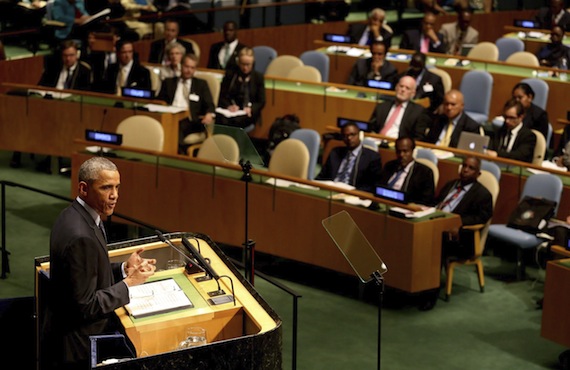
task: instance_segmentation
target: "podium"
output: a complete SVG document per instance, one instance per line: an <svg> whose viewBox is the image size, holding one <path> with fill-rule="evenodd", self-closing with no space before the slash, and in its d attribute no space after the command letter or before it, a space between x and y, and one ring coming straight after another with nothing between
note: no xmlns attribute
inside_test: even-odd
<svg viewBox="0 0 570 370"><path fill-rule="evenodd" d="M156 236L109 244L109 257L112 262L122 262L133 252L141 247L145 247L144 258L157 258L157 271L151 280L175 278L195 307L134 319L123 306L115 311L121 321L129 338L136 348L136 358L110 365L103 368L122 369L162 368L167 364L168 369L186 369L193 364L205 365L209 368L244 368L271 369L282 368L281 344L282 336L281 320L208 236L194 233L173 233L164 235L177 247L182 250L181 237L187 238L209 262L211 267L224 278L204 280L204 272L189 273L182 267L166 270L167 261L182 258L177 251L159 240ZM49 282L49 257L37 257L36 262L36 306L37 328L41 328L41 320ZM177 350L178 343L184 339L186 330L190 325L206 328L208 345ZM233 295L234 301L218 304L213 303L208 293L218 290L218 283L226 295ZM38 354L42 350L38 342Z"/></svg>

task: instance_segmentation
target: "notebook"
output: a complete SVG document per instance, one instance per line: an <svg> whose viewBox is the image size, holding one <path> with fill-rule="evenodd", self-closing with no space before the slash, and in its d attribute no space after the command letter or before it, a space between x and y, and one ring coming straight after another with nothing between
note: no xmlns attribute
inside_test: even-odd
<svg viewBox="0 0 570 370"><path fill-rule="evenodd" d="M474 151L479 153L484 154L488 146L490 140L490 136L482 136L478 133L466 132L461 132L457 148L458 149L469 151Z"/></svg>

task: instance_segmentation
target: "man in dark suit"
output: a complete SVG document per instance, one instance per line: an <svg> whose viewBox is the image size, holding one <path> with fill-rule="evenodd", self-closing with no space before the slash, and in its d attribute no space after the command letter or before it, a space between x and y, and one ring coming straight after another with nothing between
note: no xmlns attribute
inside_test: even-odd
<svg viewBox="0 0 570 370"><path fill-rule="evenodd" d="M241 44L237 38L238 27L235 21L227 21L223 27L223 35L224 41L212 44L210 50L207 68L214 69L238 70L237 61L238 53L247 45Z"/></svg>
<svg viewBox="0 0 570 370"><path fill-rule="evenodd" d="M104 79L103 92L108 93L113 93L118 95L122 95L121 87L131 87L141 89L151 90L152 87L151 82L150 72L146 67L142 66L134 56L134 50L132 41L119 41L116 46L117 56L118 62L110 65L107 69Z"/></svg>
<svg viewBox="0 0 570 370"><path fill-rule="evenodd" d="M387 28L383 27L385 20L385 10L376 7L375 9L371 10L368 17L368 21L366 24L362 23L351 23L346 34L351 37L352 42L361 45L371 45L373 41L378 41L383 42L386 46L387 51L390 47L393 34Z"/></svg>
<svg viewBox="0 0 570 370"><path fill-rule="evenodd" d="M49 298L43 321L41 336L41 344L42 364L48 369L89 369L91 355L89 335L124 333L124 328L113 311L129 303L129 287L141 284L154 274L156 260L141 258L142 248L131 254L125 263L111 263L108 256L106 234L103 224L103 218L110 216L113 212L117 203L120 184L120 176L115 164L103 157L93 157L82 164L79 170L78 196L57 218L52 228L50 240L50 267Z"/></svg>
<svg viewBox="0 0 570 370"><path fill-rule="evenodd" d="M416 52L412 56L409 67L404 74L415 78L417 87L413 100L429 99L429 107L427 108L430 113L434 113L440 106L443 100L444 92L443 82L440 76L431 72L425 67L426 63L426 55L420 52Z"/></svg>
<svg viewBox="0 0 570 370"><path fill-rule="evenodd" d="M370 46L370 51L373 57L365 59L359 58L354 65L348 80L347 84L358 86L367 86L367 80L387 81L394 85L396 79L397 71L396 67L391 63L385 59L387 49L384 43L380 41L374 41Z"/></svg>
<svg viewBox="0 0 570 370"><path fill-rule="evenodd" d="M346 183L353 186L357 189L369 192L374 193L375 189L375 185L381 169L381 159L379 154L375 151L367 148L362 145L359 135L360 131L359 127L353 122L348 122L342 127L341 132L345 146L339 147L332 149L316 180L329 180Z"/></svg>
<svg viewBox="0 0 570 370"><path fill-rule="evenodd" d="M531 163L533 159L535 144L536 146L536 135L529 129L523 125L524 109L521 103L514 98L510 98L506 103L503 109L503 117L505 122L501 128L495 131L491 141L489 150L487 150L487 154L495 157L497 156Z"/></svg>
<svg viewBox="0 0 570 370"><path fill-rule="evenodd" d="M425 108L411 101L416 92L416 83L414 78L409 76L403 76L398 82L395 90L396 94L394 102L386 101L376 106L370 120L370 126L371 130L385 136L396 138L399 137L409 137L418 140L423 140L430 123L430 118Z"/></svg>
<svg viewBox="0 0 570 370"><path fill-rule="evenodd" d="M177 20L173 19L169 19L165 21L164 38L156 40L151 43L148 62L151 63L167 65L169 64L168 56L165 51L167 45L177 42L181 44L185 49L187 54L194 54L194 52L192 44L188 42L178 38L180 26Z"/></svg>
<svg viewBox="0 0 570 370"><path fill-rule="evenodd" d="M179 154L186 154L186 150L189 145L202 141L206 138L206 125L211 125L214 121L215 108L210 90L206 81L198 78L194 77L198 62L197 57L193 54L187 54L182 58L181 71L181 77L176 77L168 78L164 80L157 98L165 101L170 105L181 107L188 109L189 117L180 121L179 126Z"/></svg>
<svg viewBox="0 0 570 370"><path fill-rule="evenodd" d="M427 137L427 141L440 146L444 146L456 148L461 134L464 131L476 133L480 132L480 125L464 113L464 101L463 94L458 90L450 90L445 96L443 104L443 114L437 116L429 130Z"/></svg>
<svg viewBox="0 0 570 370"><path fill-rule="evenodd" d="M405 192L409 202L424 205L430 205L433 203L435 188L433 171L430 168L413 160L413 153L415 146L415 141L408 137L401 137L395 141L395 147L397 159L387 162L380 173L379 180L379 185L401 191Z"/></svg>
<svg viewBox="0 0 570 370"><path fill-rule="evenodd" d="M416 29L406 30L402 36L400 44L400 48L418 51L425 53L429 52L440 53L445 53L446 47L443 36L442 34L437 32L434 28L436 21L436 16L432 13L426 12L422 21L421 29Z"/></svg>
<svg viewBox="0 0 570 370"><path fill-rule="evenodd" d="M561 27L564 31L570 31L570 14L564 7L564 0L550 0L549 6L540 8L535 18L539 23L541 29L552 29L553 26L557 25Z"/></svg>
<svg viewBox="0 0 570 370"><path fill-rule="evenodd" d="M556 25L557 26L552 27L550 36L551 42L545 45L538 51L536 55L539 60L540 65L548 67L567 69L569 68L570 60L570 49L568 46L564 45L562 41L565 33L561 27Z"/></svg>

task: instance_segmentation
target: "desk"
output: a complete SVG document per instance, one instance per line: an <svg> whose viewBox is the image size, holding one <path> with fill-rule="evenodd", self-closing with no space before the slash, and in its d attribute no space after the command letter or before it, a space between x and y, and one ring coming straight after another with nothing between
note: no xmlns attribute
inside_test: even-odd
<svg viewBox="0 0 570 370"><path fill-rule="evenodd" d="M137 357L145 357L137 360L138 368L163 368L165 359L168 359L168 369L187 369L189 360L208 363L211 368L220 368L224 364L232 363L232 368L259 368L271 370L281 367L281 321L277 315L244 279L239 272L207 236L189 233L170 233L173 244L180 246L180 236L199 238L201 255L210 259L211 265L218 274L231 277L236 302L214 305L209 304L207 292L217 290L217 283L213 280L198 282L194 278L205 275L201 273L189 275L183 272L183 268L158 271L152 279L174 277L193 303L195 307L137 319L128 315L124 306L115 311L126 330L137 351ZM157 258L157 270L165 269L167 259L178 258L177 253L154 237L146 238L111 244L109 255L112 262L124 261L129 254L144 246L146 258ZM176 351L177 344L184 338L186 328L193 325L203 327L207 332L208 345ZM40 270L49 270L49 260L36 259L36 278ZM228 278L219 279L220 286L226 293L231 294L232 288ZM124 368L132 368L133 364L127 361ZM44 287L40 286L38 291L43 291ZM43 296L37 296L40 303Z"/></svg>
<svg viewBox="0 0 570 370"><path fill-rule="evenodd" d="M568 348L570 348L570 320L566 320L570 310L570 294L567 293L570 291L570 259L550 261L547 263L542 314L541 336Z"/></svg>
<svg viewBox="0 0 570 370"><path fill-rule="evenodd" d="M550 34L551 30L539 29L532 29L510 26L505 26L504 29L507 33L503 37L517 38L523 41L525 47L525 51L531 52L532 54L536 54L540 49L548 43L550 43ZM566 45L570 45L570 38L567 32L564 37L562 42ZM521 38L521 33L525 35ZM530 35L535 35L534 37Z"/></svg>
<svg viewBox="0 0 570 370"><path fill-rule="evenodd" d="M390 216L385 213L330 200L331 191L272 187L264 183L263 171L253 170L253 180L249 185L249 236L256 241L256 251L353 275L353 271L321 225L322 220L345 209L351 216L388 267L385 277L386 285L413 293L440 287L441 234L445 230L459 226L460 218L452 213L436 219L407 220ZM191 227L212 236L217 242L237 246L244 242L244 184L241 180L241 167L220 164L216 167L199 160L187 161L172 159L165 156L155 157L138 155L134 152L121 152L122 158L113 159L121 173L121 199L115 211L168 230L174 230ZM84 153L75 153L72 158L73 171L90 156ZM76 193L76 180L72 179L72 193Z"/></svg>

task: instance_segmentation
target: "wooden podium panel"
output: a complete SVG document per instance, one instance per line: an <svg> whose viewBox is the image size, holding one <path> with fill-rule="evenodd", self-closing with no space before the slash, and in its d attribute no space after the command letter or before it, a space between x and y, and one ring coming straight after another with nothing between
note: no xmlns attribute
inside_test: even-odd
<svg viewBox="0 0 570 370"><path fill-rule="evenodd" d="M567 318L570 308L570 296L568 293L570 290L570 259L550 261L547 263L542 314L541 335L546 338L570 349L570 322Z"/></svg>

